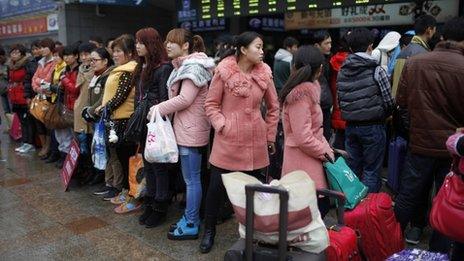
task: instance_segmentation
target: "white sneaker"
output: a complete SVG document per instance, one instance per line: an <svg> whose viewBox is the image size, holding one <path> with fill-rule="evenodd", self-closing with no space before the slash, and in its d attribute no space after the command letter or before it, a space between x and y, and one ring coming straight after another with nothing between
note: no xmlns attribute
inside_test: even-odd
<svg viewBox="0 0 464 261"><path fill-rule="evenodd" d="M30 144L26 144L25 148L24 148L18 152L21 153L26 153L33 152L35 151L35 147L34 146Z"/></svg>
<svg viewBox="0 0 464 261"><path fill-rule="evenodd" d="M23 144L15 149L16 152L19 152L24 149L27 144L25 143L23 143Z"/></svg>

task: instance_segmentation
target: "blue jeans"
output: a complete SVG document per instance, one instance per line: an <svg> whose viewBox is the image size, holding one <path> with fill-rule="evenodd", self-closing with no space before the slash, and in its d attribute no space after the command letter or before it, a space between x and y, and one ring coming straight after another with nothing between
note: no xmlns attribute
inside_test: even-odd
<svg viewBox="0 0 464 261"><path fill-rule="evenodd" d="M361 178L362 183L368 187L368 193L378 193L381 187L381 175L386 143L386 129L384 125L352 126L348 125L345 131L345 148L350 157L347 161L347 163L352 170Z"/></svg>
<svg viewBox="0 0 464 261"><path fill-rule="evenodd" d="M199 212L201 201L202 194L201 179L201 164L202 156L199 149L195 147L189 147L179 146L179 152L182 171L183 177L186 184L186 202L185 217L189 223L199 224L200 222Z"/></svg>

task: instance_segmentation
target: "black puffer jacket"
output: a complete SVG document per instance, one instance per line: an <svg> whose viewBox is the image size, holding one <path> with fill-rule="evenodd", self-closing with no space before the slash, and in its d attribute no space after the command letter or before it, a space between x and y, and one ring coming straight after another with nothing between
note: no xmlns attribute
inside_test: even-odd
<svg viewBox="0 0 464 261"><path fill-rule="evenodd" d="M373 77L378 63L374 60L364 58L355 54L351 54L347 58L340 70L337 77L337 90L338 98L343 119L350 123L370 123L382 121L386 118L386 112L383 106L383 102L379 86Z"/></svg>

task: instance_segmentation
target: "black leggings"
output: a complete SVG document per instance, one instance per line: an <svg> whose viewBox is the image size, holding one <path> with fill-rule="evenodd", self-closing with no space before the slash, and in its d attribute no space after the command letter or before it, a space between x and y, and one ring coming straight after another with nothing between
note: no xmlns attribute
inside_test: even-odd
<svg viewBox="0 0 464 261"><path fill-rule="evenodd" d="M35 127L34 119L32 115L30 115L27 108L23 108L13 107L13 110L17 115L20 121L22 134L22 142L27 143L33 145L35 144L35 137L34 133Z"/></svg>
<svg viewBox="0 0 464 261"><path fill-rule="evenodd" d="M170 175L168 167L173 164L165 163L149 163L144 159L144 173L146 180L146 185L147 191L146 196L155 200L156 201L161 202L169 200Z"/></svg>
<svg viewBox="0 0 464 261"><path fill-rule="evenodd" d="M122 167L123 175L124 175L123 182L123 188L128 189L129 187L128 177L129 173L129 158L134 155L135 155L136 151L136 146L135 144L123 143L122 144L118 144L115 149L119 161Z"/></svg>
<svg viewBox="0 0 464 261"><path fill-rule="evenodd" d="M205 216L208 222L212 222L209 224L216 224L219 209L224 203L225 197L227 196L225 188L222 181L221 174L233 172L233 171L222 169L211 165L211 172L208 190L206 198L206 203ZM265 177L262 174L262 169L250 171L241 171L247 174L255 177L263 182L265 181Z"/></svg>

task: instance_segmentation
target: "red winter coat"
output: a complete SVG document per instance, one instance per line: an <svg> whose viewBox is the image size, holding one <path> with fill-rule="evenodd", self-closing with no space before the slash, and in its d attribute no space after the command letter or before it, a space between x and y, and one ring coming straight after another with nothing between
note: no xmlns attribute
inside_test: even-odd
<svg viewBox="0 0 464 261"><path fill-rule="evenodd" d="M63 86L64 92L64 105L65 105L67 109L72 111L74 108L74 104L78 97L79 97L80 89L78 85L77 87L76 81L77 83L78 70L78 66L72 70L67 70L64 75L64 76L61 80L61 85Z"/></svg>
<svg viewBox="0 0 464 261"><path fill-rule="evenodd" d="M9 66L10 67L9 72L9 81L8 96L12 104L18 106L27 106L27 102L24 96L24 81L26 74L25 62L27 61L27 57L24 58Z"/></svg>
<svg viewBox="0 0 464 261"><path fill-rule="evenodd" d="M331 73L330 86L331 90L333 99L333 107L331 119L332 127L334 129L346 129L346 122L342 119L341 115L341 111L339 107L338 100L336 85L338 72L339 72L342 65L346 59L349 53L347 52L337 52L330 60Z"/></svg>

